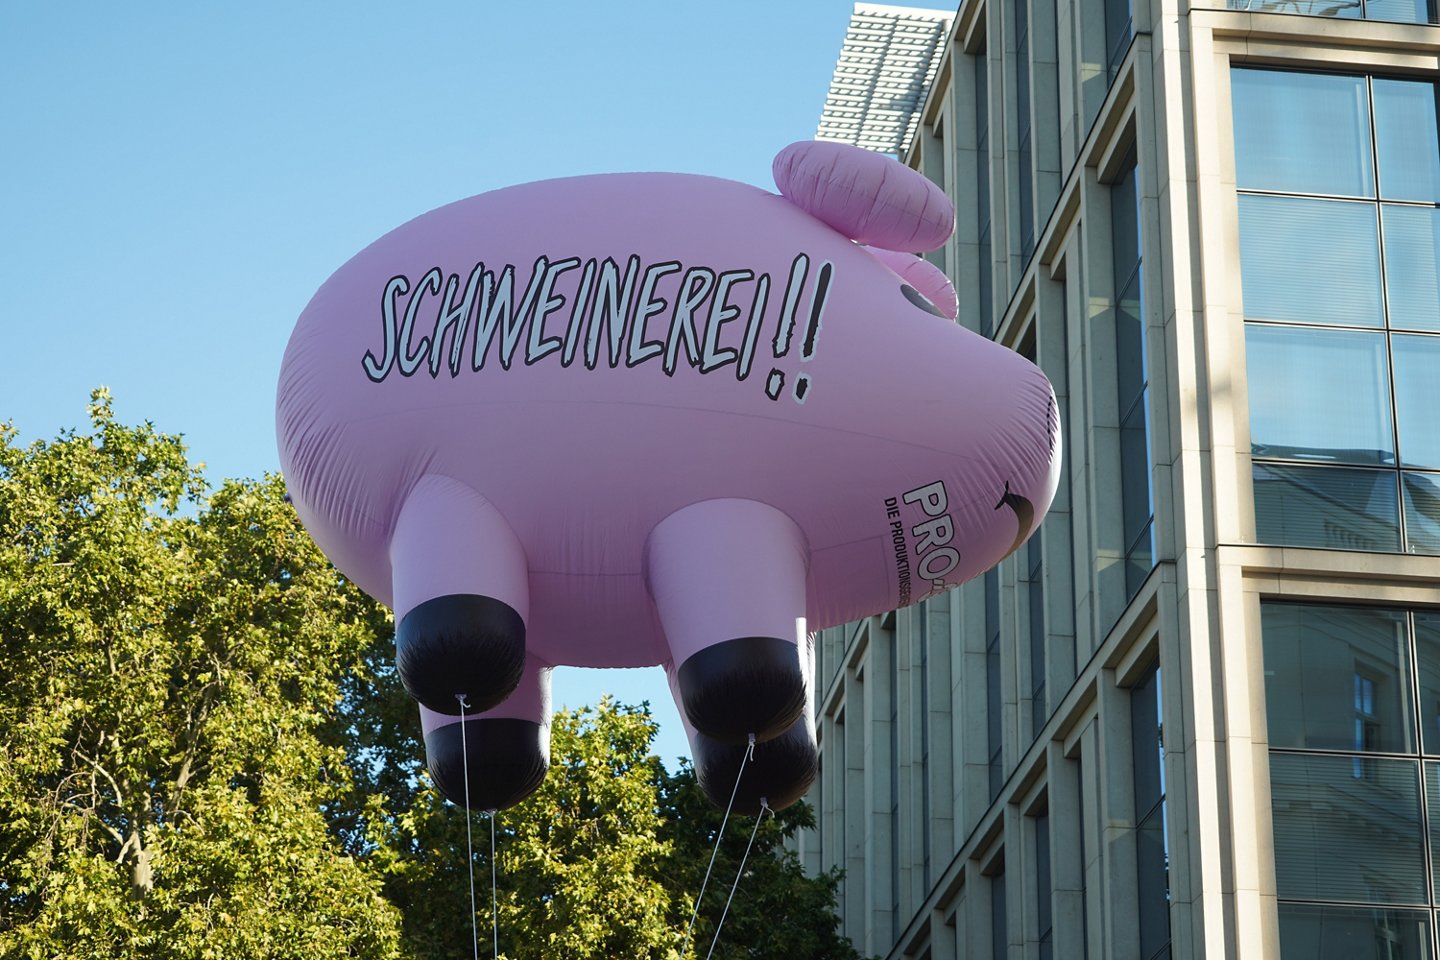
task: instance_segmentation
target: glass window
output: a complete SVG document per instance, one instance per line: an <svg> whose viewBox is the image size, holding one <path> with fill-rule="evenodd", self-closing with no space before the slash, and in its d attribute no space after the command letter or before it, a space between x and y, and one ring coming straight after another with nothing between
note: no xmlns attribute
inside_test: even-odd
<svg viewBox="0 0 1440 960"><path fill-rule="evenodd" d="M1362 551L1396 552L1400 546L1399 519L1395 475L1392 471L1282 465L1256 462L1253 471L1257 540L1263 543Z"/></svg>
<svg viewBox="0 0 1440 960"><path fill-rule="evenodd" d="M991 936L991 944L992 960L1005 960L1008 956L1007 914L1005 877L1003 871L990 876Z"/></svg>
<svg viewBox="0 0 1440 960"><path fill-rule="evenodd" d="M1111 80L1116 77L1120 65L1128 48L1133 32L1133 0L1105 0L1105 17L1108 73Z"/></svg>
<svg viewBox="0 0 1440 960"><path fill-rule="evenodd" d="M1385 198L1432 202L1440 200L1440 139L1437 135L1437 110L1435 86L1432 82L1376 78L1373 82L1376 140L1380 171L1380 195Z"/></svg>
<svg viewBox="0 0 1440 960"><path fill-rule="evenodd" d="M1033 194L1033 164L1030 128L1026 126L1024 133L1024 137L1019 146L1017 187L1018 191L1020 238L1020 253L1022 262L1028 262L1034 250L1035 238L1035 224Z"/></svg>
<svg viewBox="0 0 1440 960"><path fill-rule="evenodd" d="M1027 0L1014 0L1014 13L1016 37L1015 75L1018 158L1017 176L1020 253L1022 261L1028 260L1033 250L1035 235L1033 199L1033 166L1031 140L1030 63Z"/></svg>
<svg viewBox="0 0 1440 960"><path fill-rule="evenodd" d="M1378 333L1290 328L1265 325L1247 325L1246 341L1252 452L1258 455L1288 457L1325 462L1381 464L1394 462L1384 336Z"/></svg>
<svg viewBox="0 0 1440 960"><path fill-rule="evenodd" d="M900 763L899 680L900 667L898 646L894 643L895 635L887 632L888 665L889 735L889 759L887 764L890 775L890 816L889 821L891 889L891 937L898 936L900 929L901 872Z"/></svg>
<svg viewBox="0 0 1440 960"><path fill-rule="evenodd" d="M1258 539L1298 545L1440 554L1440 425L1440 377L1440 338L1379 333L1380 329L1440 333L1440 134L1436 85L1430 81L1315 74L1244 68L1232 71L1242 272L1247 330L1248 374ZM1390 477L1259 463L1260 459L1390 467ZM1366 14L1403 13L1404 1L1390 7L1368 0ZM1314 193L1366 198L1349 201L1318 199ZM1315 325L1375 329L1322 332ZM1313 328L1275 326L1283 321Z"/></svg>
<svg viewBox="0 0 1440 960"><path fill-rule="evenodd" d="M929 755L931 717L930 712L928 648L932 622L939 637L947 637L948 600L942 596L919 603L915 609L915 643L914 662L918 676L919 700L918 724L920 744L918 793L920 798L920 812L922 863L922 889L928 890L931 884L931 854L932 840L931 785ZM936 614L932 621L932 612Z"/></svg>
<svg viewBox="0 0 1440 960"><path fill-rule="evenodd" d="M1433 876L1431 881L1440 884L1440 764L1431 761L1424 763L1429 821L1431 825L1430 831L1431 857Z"/></svg>
<svg viewBox="0 0 1440 960"><path fill-rule="evenodd" d="M1041 533L1037 531L1031 538L1027 546L1026 559L1027 572L1025 580L1028 614L1032 736L1040 733L1048 716L1046 700L1046 633L1044 617L1044 596L1042 574L1042 556Z"/></svg>
<svg viewBox="0 0 1440 960"><path fill-rule="evenodd" d="M1367 99L1364 77L1243 69L1231 73L1237 174L1239 188L1348 196L1374 196Z"/></svg>
<svg viewBox="0 0 1440 960"><path fill-rule="evenodd" d="M1137 842L1139 930L1141 957L1150 960L1169 955L1170 932L1169 923L1168 855L1166 845L1166 813L1163 803L1137 825Z"/></svg>
<svg viewBox="0 0 1440 960"><path fill-rule="evenodd" d="M1365 15L1367 19L1413 23L1435 22L1435 17L1430 8L1430 3L1425 0L1365 0Z"/></svg>
<svg viewBox="0 0 1440 960"><path fill-rule="evenodd" d="M1392 337L1393 362L1395 369L1395 401L1399 431L1399 444L1402 463L1407 466L1440 468L1440 338L1428 336L1396 335Z"/></svg>
<svg viewBox="0 0 1440 960"><path fill-rule="evenodd" d="M1163 705L1158 666L1131 690L1130 700L1136 836L1138 914L1141 956L1147 959L1167 954L1170 941L1168 871L1168 843L1166 827L1163 731L1162 725Z"/></svg>
<svg viewBox="0 0 1440 960"><path fill-rule="evenodd" d="M1431 957L1427 912L1416 910L1385 910L1290 903L1279 904L1279 928L1282 956L1315 960L1355 960L1359 958L1414 958L1421 960Z"/></svg>
<svg viewBox="0 0 1440 960"><path fill-rule="evenodd" d="M1141 287L1142 280L1138 261L1132 261L1131 272L1116 297L1115 315L1117 362L1117 395L1122 411L1134 404L1147 385L1148 370L1141 313L1142 292Z"/></svg>
<svg viewBox="0 0 1440 960"><path fill-rule="evenodd" d="M993 332L993 260L991 246L989 124L988 59L982 51L974 59L975 102L977 121L977 168L976 211L979 228L978 238L979 278L978 294L980 313L979 329L983 336L990 337Z"/></svg>
<svg viewBox="0 0 1440 960"><path fill-rule="evenodd" d="M989 795L992 799L998 795L1004 782L1001 680L999 601L999 581L997 571L992 568L983 576L987 644L986 651L987 734L989 756L988 761Z"/></svg>
<svg viewBox="0 0 1440 960"><path fill-rule="evenodd" d="M1145 814L1164 799L1163 764L1163 742L1161 734L1161 705L1158 667L1152 669L1142 681L1132 688L1130 700L1135 799L1137 817Z"/></svg>
<svg viewBox="0 0 1440 960"><path fill-rule="evenodd" d="M1415 640L1419 687L1417 707L1421 744L1424 754L1440 755L1440 614L1415 614ZM1432 811L1432 829L1440 828L1440 822ZM1432 788L1430 792L1433 804L1440 795Z"/></svg>
<svg viewBox="0 0 1440 960"><path fill-rule="evenodd" d="M1133 596L1153 567L1153 509L1150 469L1148 398L1148 368L1146 358L1138 169L1132 147L1127 172L1111 189L1111 230L1115 301L1116 378L1120 433L1120 470L1125 574L1127 597Z"/></svg>
<svg viewBox="0 0 1440 960"><path fill-rule="evenodd" d="M1362 17L1362 0L1229 0L1229 8L1265 12L1278 12L1311 16L1321 16L1337 18L1358 19Z"/></svg>
<svg viewBox="0 0 1440 960"><path fill-rule="evenodd" d="M1440 208L1381 204L1386 267L1385 276L1390 325L1395 328L1440 331Z"/></svg>
<svg viewBox="0 0 1440 960"><path fill-rule="evenodd" d="M987 219L982 230L978 246L980 279L978 293L981 308L980 323L982 336L991 337L994 332L993 299L993 271L994 267L990 234L990 223Z"/></svg>
<svg viewBox="0 0 1440 960"><path fill-rule="evenodd" d="M1122 516L1126 540L1125 547L1127 596L1133 596L1143 583L1153 566L1153 506L1151 498L1147 413L1142 399L1133 407L1120 426Z"/></svg>
<svg viewBox="0 0 1440 960"><path fill-rule="evenodd" d="M1354 751L1413 752L1408 702L1408 664L1405 657L1405 619L1402 613L1375 608L1266 603L1262 610L1268 740L1271 747Z"/></svg>
<svg viewBox="0 0 1440 960"><path fill-rule="evenodd" d="M1440 754L1440 612L1265 601L1261 608L1264 651L1277 893L1282 901L1279 906L1282 948L1286 957L1430 957L1436 891L1440 889L1440 762L1432 758ZM1398 910L1410 904L1428 910Z"/></svg>
<svg viewBox="0 0 1440 960"><path fill-rule="evenodd" d="M1053 946L1052 894L1050 850L1049 819L1048 812L1034 817L1035 842L1036 900L1035 904L1036 932L1039 943L1039 960L1052 960L1054 955Z"/></svg>
<svg viewBox="0 0 1440 960"><path fill-rule="evenodd" d="M1137 410L1134 415L1122 423L1120 433L1124 523L1127 536L1134 539L1149 521L1151 511L1149 496L1149 467L1146 443L1146 428L1142 410Z"/></svg>
<svg viewBox="0 0 1440 960"><path fill-rule="evenodd" d="M1440 554L1440 474L1426 474L1407 472L1401 474L1406 527L1407 552L1434 555Z"/></svg>
<svg viewBox="0 0 1440 960"><path fill-rule="evenodd" d="M1378 327L1383 324L1379 246L1374 204L1270 196L1242 195L1238 198L1244 311L1247 318Z"/></svg>
<svg viewBox="0 0 1440 960"><path fill-rule="evenodd" d="M1125 572L1127 596L1133 597L1144 583L1154 566L1153 522L1147 522L1145 526L1138 532L1133 542L1128 545L1125 557Z"/></svg>
<svg viewBox="0 0 1440 960"><path fill-rule="evenodd" d="M1087 825L1084 796L1085 792L1085 766L1083 757L1079 757L1074 761L1076 774L1074 781L1075 787L1075 818L1074 822L1079 840L1079 861L1081 868L1079 874L1080 890L1079 905L1082 937L1080 956L1083 960L1088 960L1090 896L1087 884L1088 860L1085 840Z"/></svg>
<svg viewBox="0 0 1440 960"><path fill-rule="evenodd" d="M1270 756L1277 890L1279 898L1352 902L1424 904L1428 901L1416 760L1361 758L1359 770L1351 757L1274 753Z"/></svg>
<svg viewBox="0 0 1440 960"><path fill-rule="evenodd" d="M1114 184L1111 193L1111 222L1113 270L1118 291L1128 286L1127 280L1134 272L1141 259L1138 179L1136 171L1136 158L1132 147L1132 153L1126 162L1129 166L1127 173Z"/></svg>

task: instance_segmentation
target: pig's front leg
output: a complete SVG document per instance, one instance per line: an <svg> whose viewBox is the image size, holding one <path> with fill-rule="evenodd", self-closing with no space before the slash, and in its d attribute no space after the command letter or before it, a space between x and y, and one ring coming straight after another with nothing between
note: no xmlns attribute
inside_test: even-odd
<svg viewBox="0 0 1440 960"><path fill-rule="evenodd" d="M467 770L469 808L473 810L501 810L519 803L539 787L548 769L550 746L550 667L532 657L528 657L520 683L512 695L494 709L473 715L467 708L464 719L420 707L429 773L440 792L459 806L467 804Z"/></svg>
<svg viewBox="0 0 1440 960"><path fill-rule="evenodd" d="M806 703L808 680L799 645L805 643L805 593L809 551L802 532L784 512L752 500L718 499L691 504L662 520L648 536L645 566L647 581L672 655L677 699L688 722L704 736L723 744L745 744L752 733L761 742L783 735L800 717Z"/></svg>
<svg viewBox="0 0 1440 960"><path fill-rule="evenodd" d="M458 714L457 694L467 697L471 709L478 712L495 707L518 686L525 663L525 640L529 606L527 562L522 546L504 517L479 493L451 478L431 475L420 479L399 513L391 543L398 672L409 694L429 709L442 714Z"/></svg>

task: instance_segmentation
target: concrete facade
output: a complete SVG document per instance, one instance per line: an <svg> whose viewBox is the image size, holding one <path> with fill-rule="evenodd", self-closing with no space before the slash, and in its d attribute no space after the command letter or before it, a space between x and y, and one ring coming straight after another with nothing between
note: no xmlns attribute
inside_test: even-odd
<svg viewBox="0 0 1440 960"><path fill-rule="evenodd" d="M796 841L809 870L841 869L844 931L863 953L891 958L1436 957L1439 852L1440 700L1432 613L1440 608L1440 550L1428 533L1436 512L1421 495L1440 464L1395 450L1395 438L1417 452L1439 434L1440 392L1410 385L1409 350L1429 351L1440 314L1400 318L1400 285L1433 268L1440 243L1385 246L1381 314L1335 321L1375 332L1389 446L1355 469L1318 470L1347 456L1269 444L1275 373L1251 343L1322 343L1327 331L1255 315L1262 287L1277 282L1241 241L1259 236L1266 218L1245 220L1246 203L1268 212L1337 201L1328 189L1255 186L1250 169L1288 164L1259 157L1246 126L1238 179L1234 71L1263 67L1262 83L1311 72L1343 77L1365 92L1364 124L1381 115L1380 83L1400 79L1423 97L1440 74L1440 26L1380 21L1394 9L1270 1L1201 8L1169 0L966 0L957 13L905 159L944 187L957 204L957 233L932 259L949 273L961 299L960 323L1032 357L1052 380L1061 406L1066 462L1059 494L1038 536L989 575L921 605L816 636L820 776L811 794L818 827ZM1385 181L1399 151L1378 126L1367 145L1371 173L1366 215L1391 231ZM1384 619L1393 666L1361 669L1360 628L1325 626L1369 613ZM1358 478L1392 491L1357 506L1302 485ZM1338 681L1301 661L1339 635ZM1384 530L1393 507L1395 544L1363 539L1375 515ZM1434 149L1423 129L1405 147L1407 161ZM1435 400L1427 423L1407 411ZM1420 217L1440 198L1411 198ZM1302 369L1289 396L1308 398Z"/></svg>

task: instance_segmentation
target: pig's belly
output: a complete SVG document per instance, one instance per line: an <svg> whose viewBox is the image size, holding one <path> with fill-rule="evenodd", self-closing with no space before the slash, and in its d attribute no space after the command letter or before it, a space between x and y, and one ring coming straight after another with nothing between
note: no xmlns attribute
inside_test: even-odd
<svg viewBox="0 0 1440 960"><path fill-rule="evenodd" d="M784 511L804 533L811 555L806 615L811 630L887 610L897 603L887 504L913 488L945 478L953 485L976 464L954 453L841 428L802 424L775 416L620 402L490 402L457 425L456 419L397 414L350 424L348 431L395 455L388 459L397 476L414 477L425 472L454 477L482 494L505 516L524 546L532 584L528 648L548 662L584 666L645 666L669 659L643 577L644 544L652 529L668 515L691 503L720 498L753 499ZM1004 526L1006 518L995 513L993 491L949 505L966 537L1000 543L1014 535L1014 523L987 538L984 526ZM361 586L388 603L388 568ZM364 548L371 557L386 555L384 542ZM381 504L366 512L383 516Z"/></svg>

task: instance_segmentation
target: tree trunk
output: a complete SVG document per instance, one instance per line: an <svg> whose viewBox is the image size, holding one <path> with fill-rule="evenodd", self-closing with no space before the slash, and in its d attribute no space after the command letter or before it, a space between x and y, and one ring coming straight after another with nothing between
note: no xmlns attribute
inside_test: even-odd
<svg viewBox="0 0 1440 960"><path fill-rule="evenodd" d="M137 828L127 839L126 847L130 849L131 871L131 894L135 900L145 900L153 890L153 875L151 863L151 851L143 845Z"/></svg>

